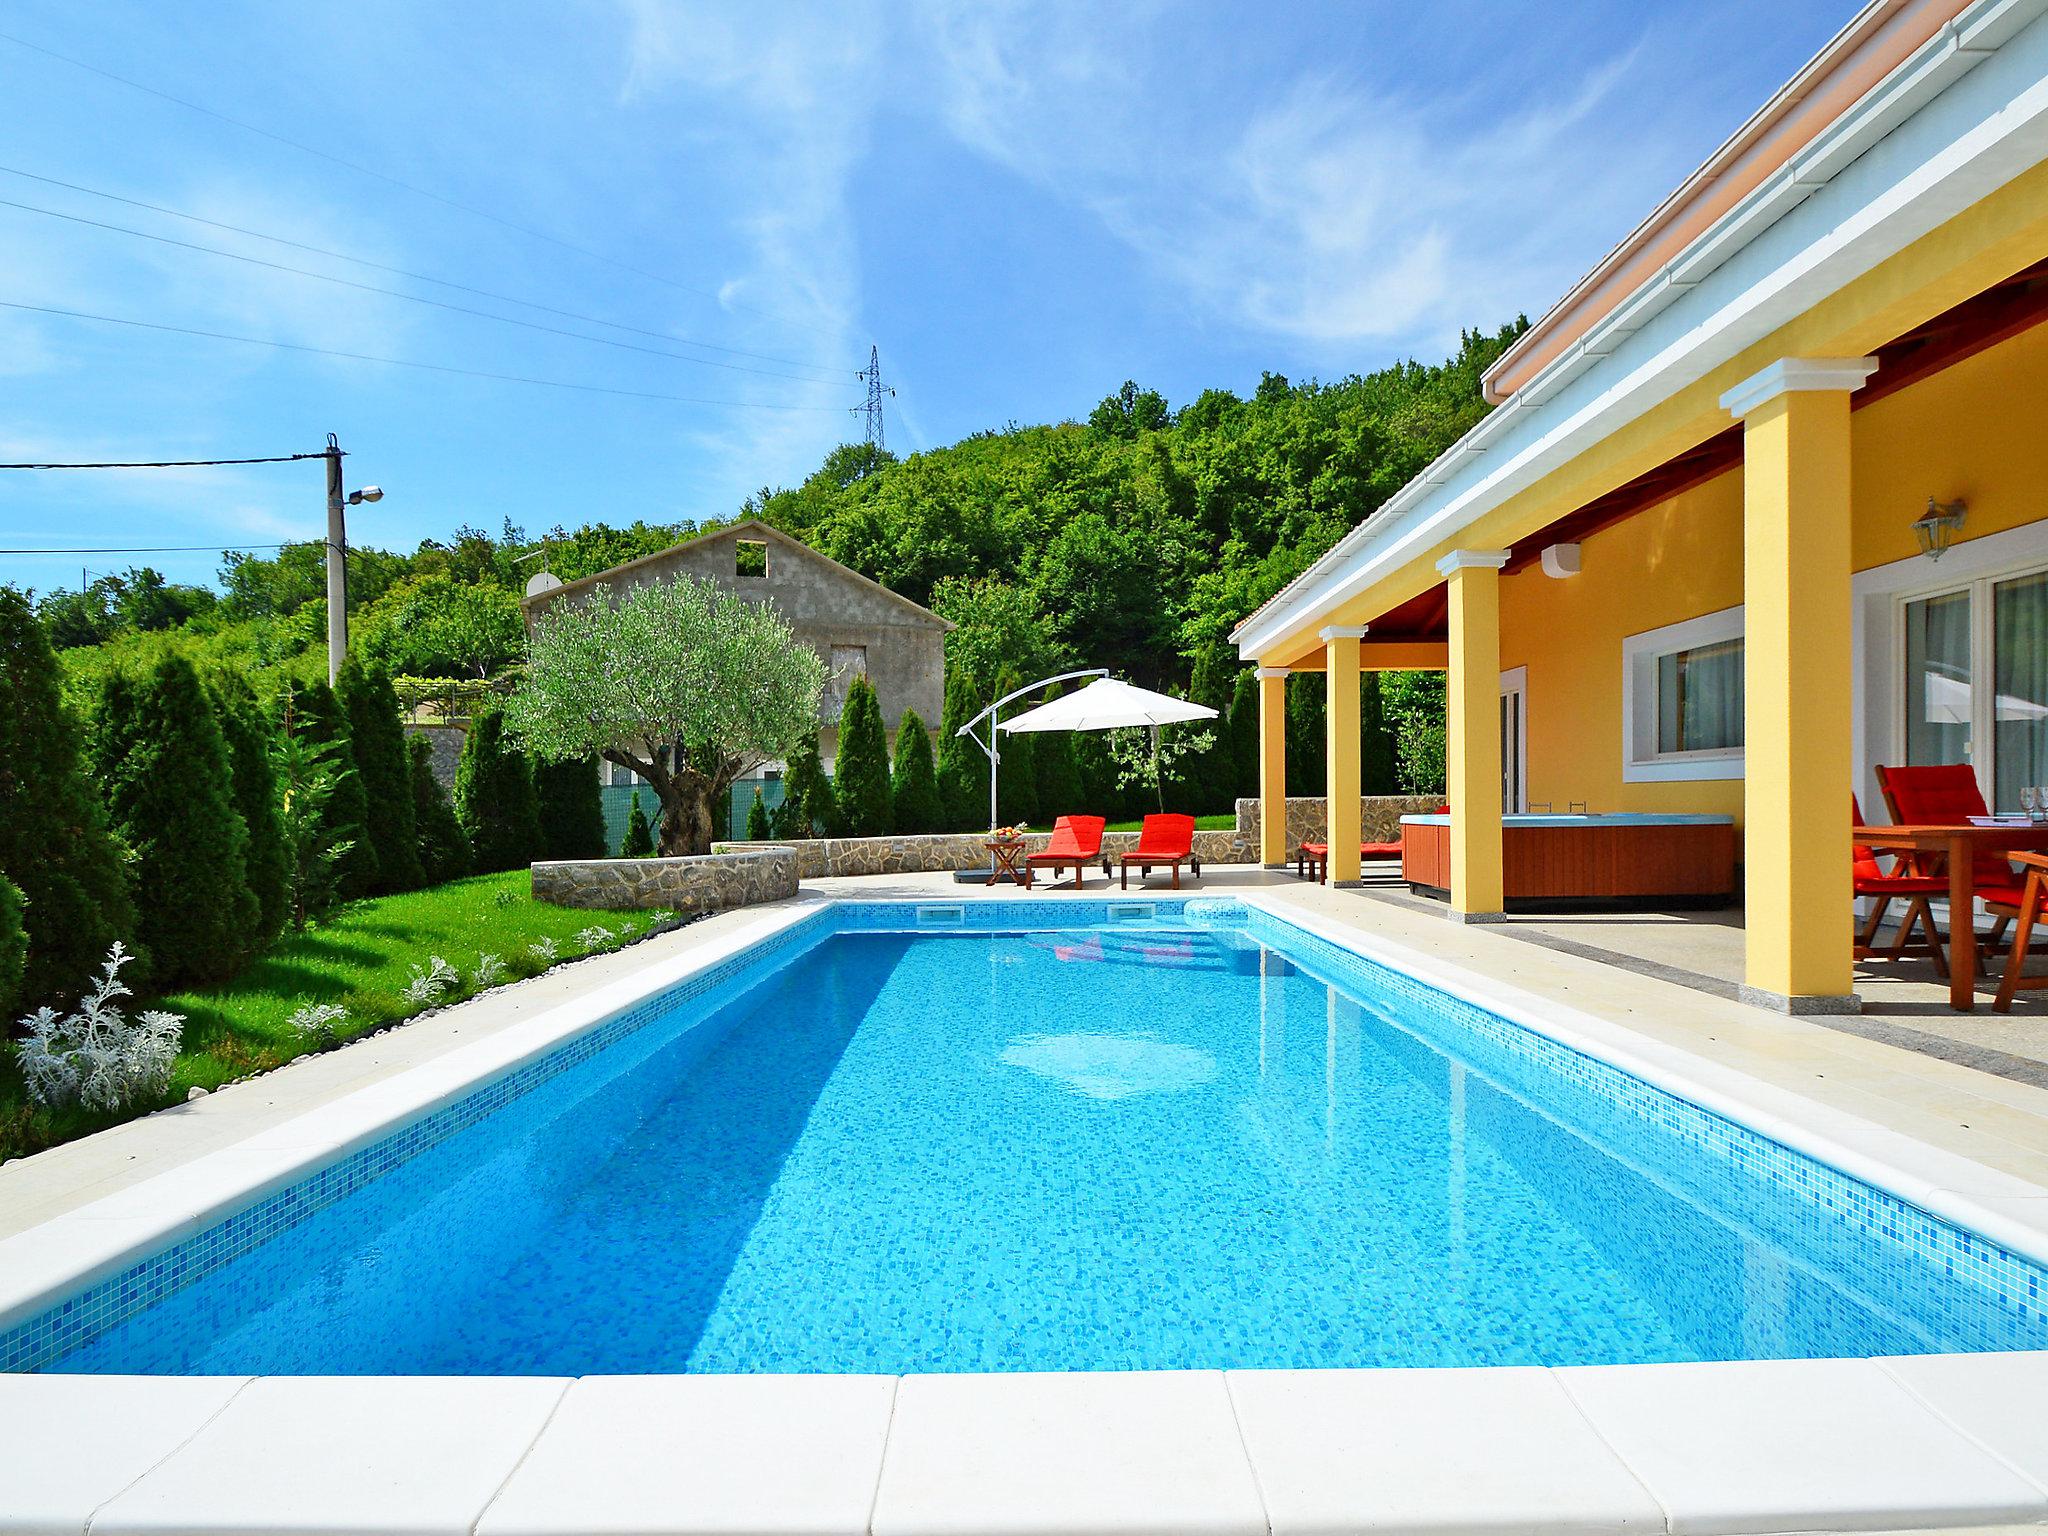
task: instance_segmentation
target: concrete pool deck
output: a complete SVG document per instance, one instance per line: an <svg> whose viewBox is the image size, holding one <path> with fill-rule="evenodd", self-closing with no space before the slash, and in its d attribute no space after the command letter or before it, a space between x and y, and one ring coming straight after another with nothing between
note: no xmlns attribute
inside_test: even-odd
<svg viewBox="0 0 2048 1536"><path fill-rule="evenodd" d="M357 1379L0 1376L0 1531L639 1531L1056 1532L1583 1531L1751 1532L2002 1527L2048 1522L2048 1354L1897 1359L1446 1371L1154 1372L995 1376ZM2048 1252L2048 1091L1389 903L1248 870L1212 870L1181 894L1235 895L1445 985L1644 1074L1689 1082L1698 1101L1823 1142L1931 1208L1959 1202ZM179 1224L221 1176L291 1178L370 1125L469 1089L485 1069L549 1051L590 1018L738 951L801 917L819 897L1014 900L933 875L812 882L799 901L727 914L458 1006L426 1021L0 1170L1 1307L34 1280L11 1258L60 1228L83 1261L131 1223Z"/></svg>

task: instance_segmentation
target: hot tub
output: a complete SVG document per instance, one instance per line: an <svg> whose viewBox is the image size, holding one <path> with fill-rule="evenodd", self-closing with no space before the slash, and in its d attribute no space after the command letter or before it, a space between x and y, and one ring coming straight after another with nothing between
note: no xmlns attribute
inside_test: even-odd
<svg viewBox="0 0 2048 1536"><path fill-rule="evenodd" d="M1522 814L1503 817L1504 894L1510 909L1570 903L1655 907L1711 907L1732 903L1736 896L1734 818L1724 815L1631 813L1623 814ZM1402 877L1419 893L1447 899L1450 882L1450 816L1441 814L1403 816Z"/></svg>

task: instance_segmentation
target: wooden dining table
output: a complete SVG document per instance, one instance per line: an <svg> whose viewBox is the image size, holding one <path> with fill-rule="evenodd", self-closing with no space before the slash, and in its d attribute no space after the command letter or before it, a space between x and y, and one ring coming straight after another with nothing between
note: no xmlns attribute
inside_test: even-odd
<svg viewBox="0 0 2048 1536"><path fill-rule="evenodd" d="M1960 1012L1973 1011L1978 948L1974 922L1974 866L1979 853L2048 850L2048 824L2018 820L1993 826L1975 824L1862 826L1855 829L1855 842L1881 851L1944 855L1949 886L1950 936L1949 946L1951 1007Z"/></svg>

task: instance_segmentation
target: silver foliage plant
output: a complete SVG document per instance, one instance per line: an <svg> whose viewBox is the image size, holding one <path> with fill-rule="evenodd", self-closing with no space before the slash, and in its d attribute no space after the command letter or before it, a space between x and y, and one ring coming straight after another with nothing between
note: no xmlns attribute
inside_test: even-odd
<svg viewBox="0 0 2048 1536"><path fill-rule="evenodd" d="M507 972L505 961L499 955L487 952L479 954L472 971L472 985L479 989L495 986L505 979Z"/></svg>
<svg viewBox="0 0 2048 1536"><path fill-rule="evenodd" d="M610 947L616 936L610 928L602 925L591 925L580 931L576 937L578 944L587 951L596 951Z"/></svg>
<svg viewBox="0 0 2048 1536"><path fill-rule="evenodd" d="M551 938L544 936L528 944L528 953L545 964L551 964L558 958L559 950L555 941Z"/></svg>
<svg viewBox="0 0 2048 1536"><path fill-rule="evenodd" d="M328 1003L308 1003L297 1009L287 1021L289 1027L305 1042L326 1047L339 1043L339 1029L349 1018L348 1010L341 1005Z"/></svg>
<svg viewBox="0 0 2048 1536"><path fill-rule="evenodd" d="M422 1004L430 1004L438 1001L450 989L460 984L459 974L451 964L438 955L432 955L424 967L416 965L410 968L410 982L403 994L406 1001Z"/></svg>
<svg viewBox="0 0 2048 1536"><path fill-rule="evenodd" d="M184 1017L160 1010L146 1010L130 1021L117 1005L131 994L118 975L133 958L117 940L92 987L69 1016L45 1006L20 1021L27 1035L15 1048L27 1091L38 1104L51 1109L76 1104L88 1109L112 1112L166 1092L182 1039Z"/></svg>

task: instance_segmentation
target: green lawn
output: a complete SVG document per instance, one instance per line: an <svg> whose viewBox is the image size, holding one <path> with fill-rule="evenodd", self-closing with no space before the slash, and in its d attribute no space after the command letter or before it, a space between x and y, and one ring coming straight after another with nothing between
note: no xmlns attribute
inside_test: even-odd
<svg viewBox="0 0 2048 1536"><path fill-rule="evenodd" d="M1237 824L1234 813L1197 816L1195 822L1197 830L1234 830ZM1136 819L1124 821L1113 821L1108 823L1105 830L1113 832L1135 832L1141 829L1142 821Z"/></svg>
<svg viewBox="0 0 2048 1536"><path fill-rule="evenodd" d="M506 980L538 974L551 964L527 949L543 937L556 942L559 962L589 952L576 936L593 925L609 928L617 941L641 932L667 913L593 912L545 905L531 899L527 870L459 880L428 891L355 902L319 927L281 938L263 958L225 986L167 997L153 1004L186 1016L183 1047L167 1102L183 1101L192 1085L208 1087L284 1063L312 1048L286 1022L306 1002L338 1003L350 1016L337 1032L345 1039L365 1034L433 1006L404 998L411 968L438 954L461 973L462 982L441 997L442 1006L473 993L471 978L480 954L495 954L505 962ZM0 1067L0 1159L24 1155L158 1107L145 1104L122 1116L39 1109L27 1100L10 1051Z"/></svg>

